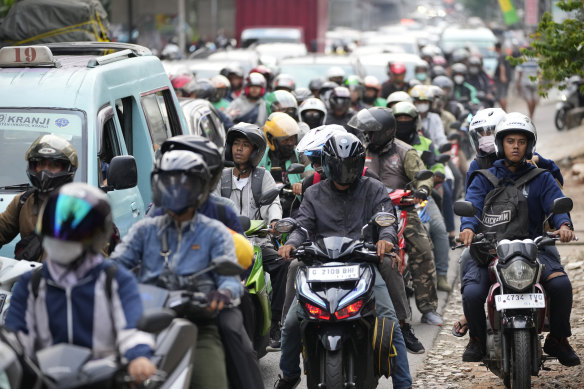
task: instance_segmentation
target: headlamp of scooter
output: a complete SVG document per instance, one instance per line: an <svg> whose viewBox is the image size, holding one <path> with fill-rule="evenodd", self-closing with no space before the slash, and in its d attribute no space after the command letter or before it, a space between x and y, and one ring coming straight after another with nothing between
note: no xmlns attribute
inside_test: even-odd
<svg viewBox="0 0 584 389"><path fill-rule="evenodd" d="M525 290L536 282L536 278L538 274L539 263L531 263L523 257L515 257L509 261L504 265L500 265L500 274L504 285L518 292Z"/></svg>

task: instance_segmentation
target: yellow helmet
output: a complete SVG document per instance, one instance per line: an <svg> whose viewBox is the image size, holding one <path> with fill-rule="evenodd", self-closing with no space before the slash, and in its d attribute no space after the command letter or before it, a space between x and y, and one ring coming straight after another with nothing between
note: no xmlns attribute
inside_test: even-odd
<svg viewBox="0 0 584 389"><path fill-rule="evenodd" d="M275 139L284 138L297 135L301 132L298 123L289 115L283 112L273 112L268 118L268 119L264 125L264 132L269 149L275 152L276 148Z"/></svg>

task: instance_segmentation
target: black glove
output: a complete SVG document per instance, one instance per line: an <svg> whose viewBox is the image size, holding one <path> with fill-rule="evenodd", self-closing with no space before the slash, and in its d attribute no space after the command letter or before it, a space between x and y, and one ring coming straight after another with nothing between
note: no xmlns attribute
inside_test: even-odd
<svg viewBox="0 0 584 389"><path fill-rule="evenodd" d="M209 293L208 298L209 302L211 302L216 299L217 303L222 302L225 304L223 305L229 305L231 302L231 298L232 300L231 294L229 290L221 289L217 290L214 290Z"/></svg>
<svg viewBox="0 0 584 389"><path fill-rule="evenodd" d="M424 187L415 190L413 194L414 198L417 198L423 200L427 200L428 194L429 191Z"/></svg>

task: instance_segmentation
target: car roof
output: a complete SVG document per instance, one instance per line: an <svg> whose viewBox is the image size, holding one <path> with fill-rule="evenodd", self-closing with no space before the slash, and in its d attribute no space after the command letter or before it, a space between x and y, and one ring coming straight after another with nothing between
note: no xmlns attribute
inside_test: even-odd
<svg viewBox="0 0 584 389"><path fill-rule="evenodd" d="M354 59L349 56L323 55L317 55L311 55L299 57L285 58L280 61L280 64L329 64L332 66L342 64L349 64L354 62Z"/></svg>
<svg viewBox="0 0 584 389"><path fill-rule="evenodd" d="M392 61L405 63L410 62L420 61L421 60L420 56L414 54L404 53L378 53L374 54L370 54L362 55L358 57L360 63L364 65L376 65L380 64L387 65L388 62Z"/></svg>

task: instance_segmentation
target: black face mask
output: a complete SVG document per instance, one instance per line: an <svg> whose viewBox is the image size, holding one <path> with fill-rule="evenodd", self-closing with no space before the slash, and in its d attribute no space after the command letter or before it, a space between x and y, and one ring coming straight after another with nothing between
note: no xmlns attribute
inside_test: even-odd
<svg viewBox="0 0 584 389"><path fill-rule="evenodd" d="M376 98L373 94L373 96L368 96L364 94L362 98L362 100L365 104L372 105L374 102Z"/></svg>
<svg viewBox="0 0 584 389"><path fill-rule="evenodd" d="M296 146L294 144L290 145L278 145L277 150L278 154L282 161L288 160L289 159L294 155L294 151Z"/></svg>
<svg viewBox="0 0 584 389"><path fill-rule="evenodd" d="M414 121L397 121L396 126L396 137L404 142L409 143L414 135L416 130Z"/></svg>
<svg viewBox="0 0 584 389"><path fill-rule="evenodd" d="M303 122L307 124L311 129L314 128L318 127L324 124L323 121L323 114L319 112L315 111L307 111L302 114L302 118Z"/></svg>

